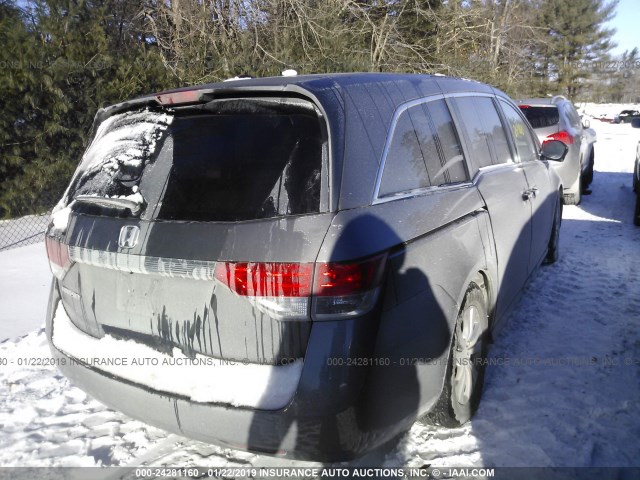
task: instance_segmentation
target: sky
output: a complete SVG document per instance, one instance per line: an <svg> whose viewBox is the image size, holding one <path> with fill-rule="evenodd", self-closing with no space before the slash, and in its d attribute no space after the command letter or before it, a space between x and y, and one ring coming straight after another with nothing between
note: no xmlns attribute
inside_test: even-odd
<svg viewBox="0 0 640 480"><path fill-rule="evenodd" d="M620 55L626 50L631 50L636 46L640 47L640 35L638 31L638 27L640 19L640 0L620 0L616 10L616 14L614 18L608 22L608 26L617 30L614 36L614 41L619 45L611 51L615 55Z"/></svg>

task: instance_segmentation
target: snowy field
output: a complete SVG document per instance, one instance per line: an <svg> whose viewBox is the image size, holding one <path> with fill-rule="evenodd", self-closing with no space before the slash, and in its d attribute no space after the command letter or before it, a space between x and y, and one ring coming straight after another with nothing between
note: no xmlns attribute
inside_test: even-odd
<svg viewBox="0 0 640 480"><path fill-rule="evenodd" d="M488 367L484 396L476 417L463 428L448 430L416 425L391 451L373 453L352 464L391 467L433 465L440 466L640 466L640 239L640 229L632 224L634 196L630 186L638 132L627 125L613 125L593 120L592 126L598 134L593 195L583 197L582 205L565 207L561 235L561 259L557 264L539 269L489 355L500 365ZM0 466L256 466L305 466L312 465L225 449L169 434L106 408L70 384L54 367L25 366L22 359L50 357L42 325L50 278L42 243L0 253L0 363L0 400ZM586 104L581 110L598 117L601 109Z"/></svg>

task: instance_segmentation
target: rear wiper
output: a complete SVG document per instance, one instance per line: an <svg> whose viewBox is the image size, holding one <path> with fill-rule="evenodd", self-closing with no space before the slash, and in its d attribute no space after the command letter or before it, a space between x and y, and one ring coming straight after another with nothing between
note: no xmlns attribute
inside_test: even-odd
<svg viewBox="0 0 640 480"><path fill-rule="evenodd" d="M93 204L109 208L115 208L121 210L129 209L132 214L136 215L142 210L143 204L135 201L124 198L114 198L102 197L87 195L80 195L75 197L75 201L79 203Z"/></svg>

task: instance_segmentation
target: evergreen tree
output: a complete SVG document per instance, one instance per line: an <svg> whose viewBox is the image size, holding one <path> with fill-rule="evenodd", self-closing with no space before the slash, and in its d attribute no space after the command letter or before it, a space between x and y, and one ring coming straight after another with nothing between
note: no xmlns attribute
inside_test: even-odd
<svg viewBox="0 0 640 480"><path fill-rule="evenodd" d="M612 18L618 0L594 0L541 0L539 4L540 17L538 24L546 28L547 37L541 51L543 73L556 84L556 91L574 97L579 91L584 82L594 71L594 61L607 58L608 51L612 48L612 37L614 30L605 27L605 23Z"/></svg>
<svg viewBox="0 0 640 480"><path fill-rule="evenodd" d="M46 133L42 112L50 107L40 101L40 81L43 65L38 43L24 12L12 2L1 2L0 7L0 50L0 121L0 218L15 214L27 213L29 209L25 208L39 193L39 185L35 182L24 183L25 171L34 161L43 144Z"/></svg>
<svg viewBox="0 0 640 480"><path fill-rule="evenodd" d="M9 4L4 4L8 14L3 16L0 29L3 44L11 47L1 53L16 68L0 70L0 94L4 113L0 126L0 165L4 166L0 197L0 216L15 216L50 208L61 195L84 150L94 115L99 108L144 93L161 89L171 83L163 68L157 51L132 20L132 3L121 0L86 1L82 0L35 0L24 12Z"/></svg>

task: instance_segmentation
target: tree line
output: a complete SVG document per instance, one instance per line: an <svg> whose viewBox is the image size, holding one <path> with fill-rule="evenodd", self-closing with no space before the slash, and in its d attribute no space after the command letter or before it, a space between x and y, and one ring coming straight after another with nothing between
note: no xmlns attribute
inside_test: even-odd
<svg viewBox="0 0 640 480"><path fill-rule="evenodd" d="M57 202L85 148L88 132L97 109L135 96L173 87L217 81L238 75L265 76L280 75L284 69L296 69L300 74L356 71L438 73L475 79L497 86L516 98L564 93L575 100L612 101L639 101L634 81L637 76L638 51L626 52L617 64L610 56L613 32L605 24L613 16L616 0L149 0L0 0L0 215L3 219L48 209Z"/></svg>

